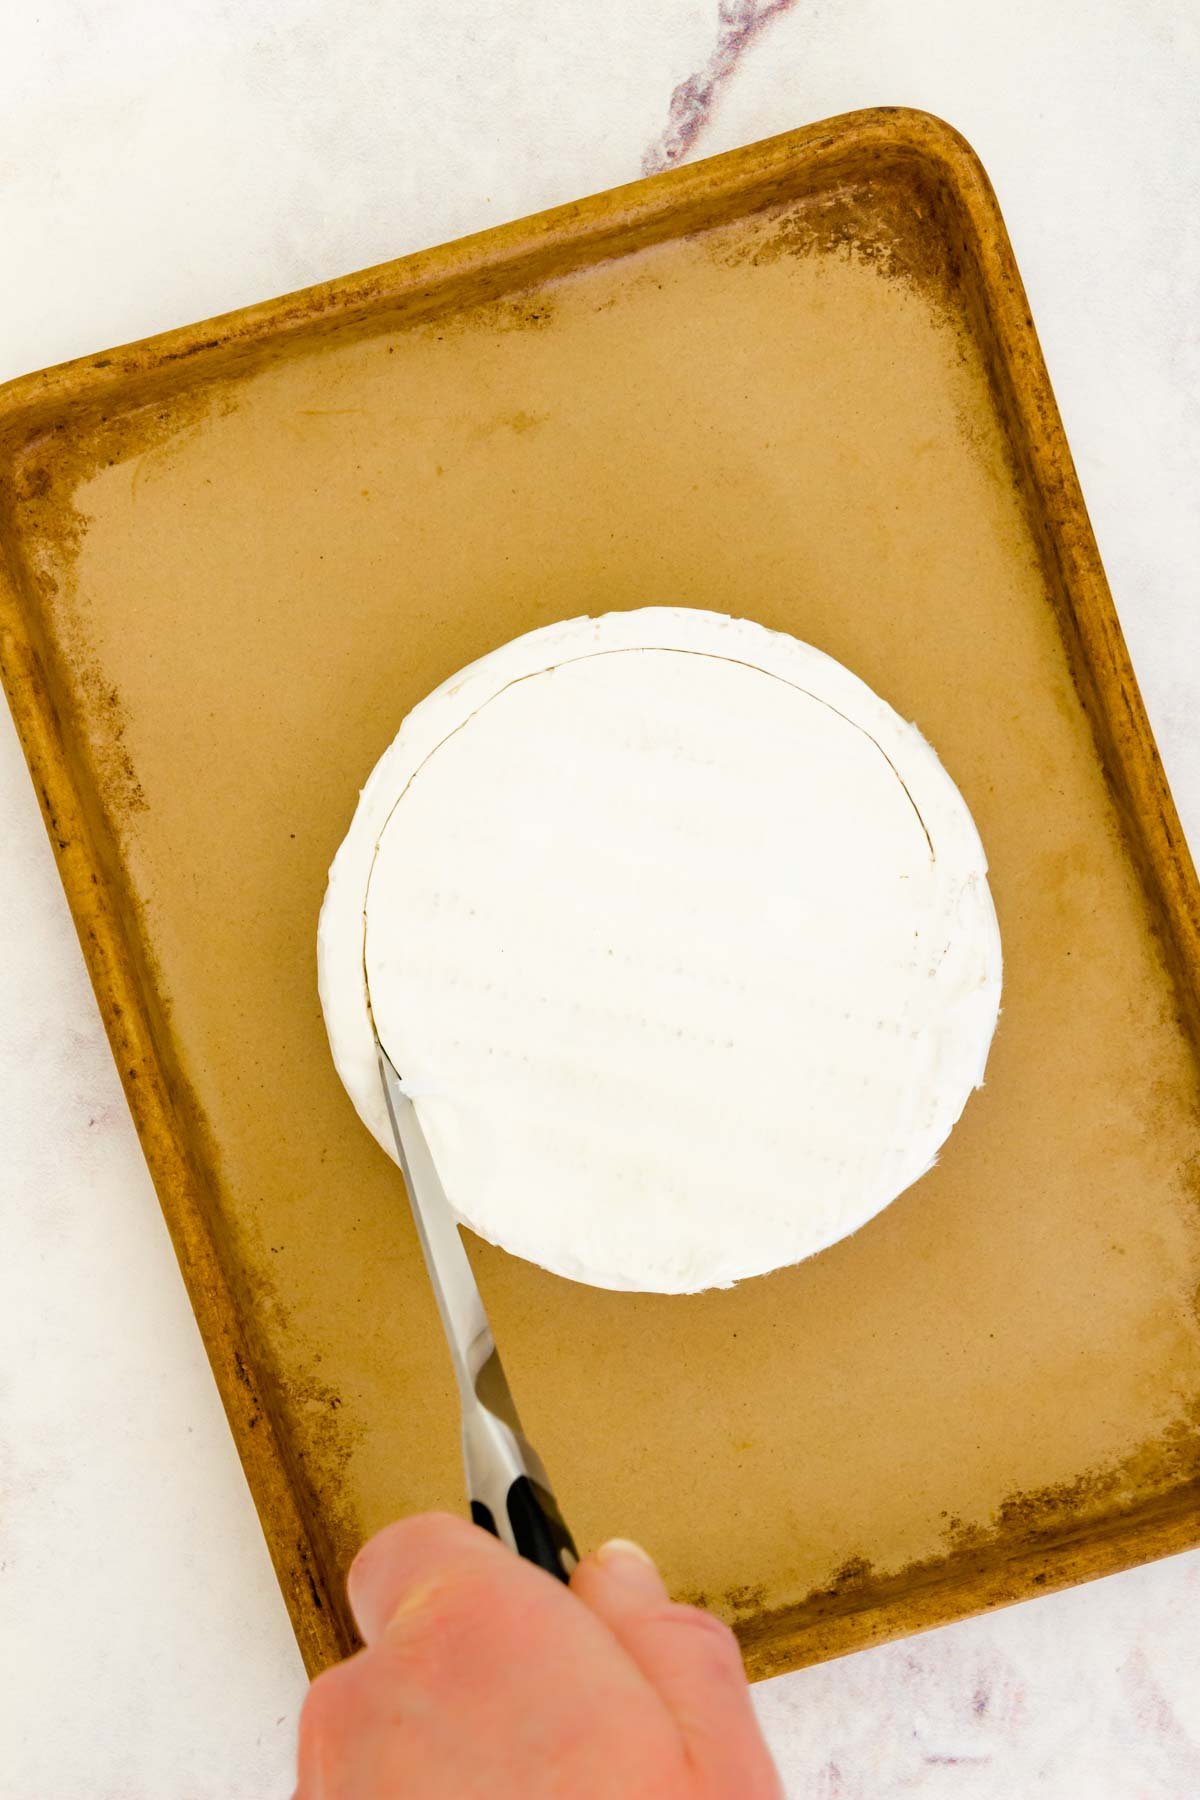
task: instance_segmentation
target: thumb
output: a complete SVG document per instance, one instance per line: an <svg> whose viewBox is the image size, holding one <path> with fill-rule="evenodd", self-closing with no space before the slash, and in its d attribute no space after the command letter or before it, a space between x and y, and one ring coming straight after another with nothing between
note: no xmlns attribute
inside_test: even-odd
<svg viewBox="0 0 1200 1800"><path fill-rule="evenodd" d="M582 1561L571 1576L571 1590L607 1626L659 1696L675 1722L704 1796L713 1800L780 1800L782 1790L756 1721L737 1642L730 1628L701 1609L673 1603L654 1563L639 1546L616 1538Z"/></svg>

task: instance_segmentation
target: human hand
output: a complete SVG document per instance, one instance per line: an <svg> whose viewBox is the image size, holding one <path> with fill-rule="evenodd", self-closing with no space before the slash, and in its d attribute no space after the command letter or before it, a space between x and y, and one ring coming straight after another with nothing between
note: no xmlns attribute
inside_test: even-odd
<svg viewBox="0 0 1200 1800"><path fill-rule="evenodd" d="M367 1543L350 1570L348 1596L367 1648L316 1678L305 1701L300 1722L299 1781L294 1800L614 1800L782 1800L782 1788L756 1724L736 1640L729 1628L700 1610L672 1603L656 1568L637 1547L616 1541L581 1561L568 1589L465 1520L429 1513L390 1525Z"/></svg>

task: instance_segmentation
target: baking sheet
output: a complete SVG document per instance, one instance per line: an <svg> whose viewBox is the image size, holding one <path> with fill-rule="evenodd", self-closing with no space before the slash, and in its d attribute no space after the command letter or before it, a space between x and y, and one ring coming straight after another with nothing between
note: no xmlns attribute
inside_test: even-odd
<svg viewBox="0 0 1200 1800"><path fill-rule="evenodd" d="M922 115L886 110L832 122L262 307L15 383L0 395L2 667L103 1012L306 1659L314 1669L353 1644L341 1577L362 1536L401 1511L463 1504L450 1370L397 1174L356 1121L330 1064L314 988L314 932L326 872L363 780L409 706L464 662L549 619L662 601L742 614L807 639L847 664L927 733L972 808L987 847L1006 954L1006 999L988 1076L930 1175L856 1236L804 1265L721 1293L681 1298L588 1291L470 1241L514 1389L581 1544L621 1531L655 1551L675 1591L731 1618L759 1675L1197 1542L1196 884L1131 677L1001 221L983 173L955 133Z"/></svg>

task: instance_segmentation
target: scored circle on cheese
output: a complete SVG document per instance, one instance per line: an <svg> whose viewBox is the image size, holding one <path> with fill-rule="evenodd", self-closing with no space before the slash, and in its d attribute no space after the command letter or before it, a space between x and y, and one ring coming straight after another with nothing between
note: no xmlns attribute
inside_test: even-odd
<svg viewBox="0 0 1200 1800"><path fill-rule="evenodd" d="M847 669L808 644L742 619L681 608L655 607L554 624L509 642L451 678L411 711L368 780L330 876L318 933L319 990L335 1063L360 1117L394 1156L371 1021L413 1100L449 1200L462 1222L487 1239L564 1276L604 1287L689 1293L798 1262L859 1228L929 1169L983 1072L999 1009L1002 955L982 844L962 797L923 736Z"/></svg>

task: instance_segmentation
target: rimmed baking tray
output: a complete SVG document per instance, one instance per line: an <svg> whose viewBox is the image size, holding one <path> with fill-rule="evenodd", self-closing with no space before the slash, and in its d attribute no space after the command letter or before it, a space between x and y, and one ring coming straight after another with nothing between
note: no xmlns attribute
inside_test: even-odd
<svg viewBox="0 0 1200 1800"><path fill-rule="evenodd" d="M341 1576L362 1535L406 1509L462 1505L450 1372L397 1174L357 1123L330 1064L314 990L314 930L325 874L364 778L409 705L456 668L518 632L559 617L666 600L750 616L808 639L855 669L931 738L972 807L988 849L1006 951L1006 1000L988 1076L933 1172L865 1230L805 1265L725 1292L681 1299L590 1291L470 1243L518 1398L582 1542L625 1532L656 1551L674 1588L734 1620L754 1674L770 1673L1197 1542L1197 891L1095 550L1007 237L985 174L953 130L919 113L877 110L826 123L237 314L18 381L0 393L2 669L115 1054L307 1662L314 1669L352 1646Z"/></svg>

